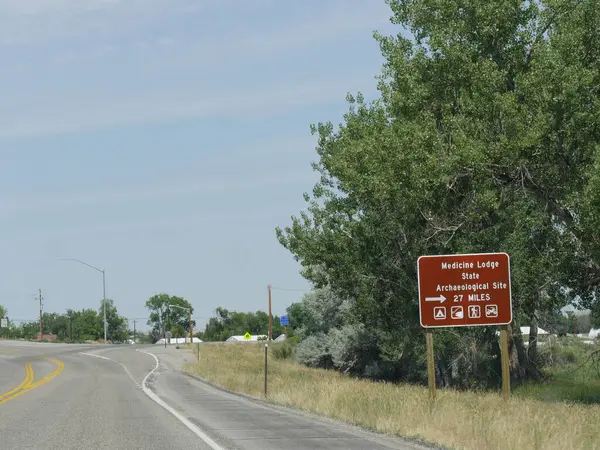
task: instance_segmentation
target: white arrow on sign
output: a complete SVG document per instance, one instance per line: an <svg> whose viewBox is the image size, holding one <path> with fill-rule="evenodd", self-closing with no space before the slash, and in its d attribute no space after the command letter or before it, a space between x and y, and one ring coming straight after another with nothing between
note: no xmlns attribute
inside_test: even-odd
<svg viewBox="0 0 600 450"><path fill-rule="evenodd" d="M427 302L439 302L441 303L446 302L444 301L448 299L445 296L441 295L438 297L426 297L425 300Z"/></svg>

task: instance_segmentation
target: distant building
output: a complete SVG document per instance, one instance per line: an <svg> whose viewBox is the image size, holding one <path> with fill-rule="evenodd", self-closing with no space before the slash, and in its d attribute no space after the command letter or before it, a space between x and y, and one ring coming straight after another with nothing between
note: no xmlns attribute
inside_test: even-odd
<svg viewBox="0 0 600 450"><path fill-rule="evenodd" d="M260 340L265 340L269 337L265 335L252 335L251 334L250 339L245 339L243 335L238 335L236 336L232 336L225 341L226 342L256 342Z"/></svg>
<svg viewBox="0 0 600 450"><path fill-rule="evenodd" d="M38 333L35 338L35 340L40 341L50 341L52 342L57 340L57 335L53 334L40 334Z"/></svg>
<svg viewBox="0 0 600 450"><path fill-rule="evenodd" d="M167 339L167 343L174 344L190 344L190 340L188 336L187 338L173 338ZM192 341L192 343L202 343L203 341L196 337L194 337ZM164 345L165 344L165 340L166 339L162 338L155 343Z"/></svg>
<svg viewBox="0 0 600 450"><path fill-rule="evenodd" d="M523 335L529 335L530 333L530 327L524 326L525 327L520 327L521 333ZM548 335L549 333L541 328L539 326L537 334L540 335Z"/></svg>
<svg viewBox="0 0 600 450"><path fill-rule="evenodd" d="M520 327L520 329L522 336L529 336L530 331L530 327L526 326L522 326L524 327ZM538 336L547 336L551 334L539 327L538 328ZM500 331L496 330L495 332L496 336L500 336ZM528 345L528 342L525 342L525 345Z"/></svg>

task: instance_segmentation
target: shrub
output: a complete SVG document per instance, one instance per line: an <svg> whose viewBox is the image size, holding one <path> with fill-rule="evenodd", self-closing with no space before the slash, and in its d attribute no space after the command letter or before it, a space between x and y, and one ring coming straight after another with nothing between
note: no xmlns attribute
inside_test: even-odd
<svg viewBox="0 0 600 450"><path fill-rule="evenodd" d="M296 359L298 363L315 368L332 368L333 366L331 355L327 346L328 337L323 333L319 333L314 335L309 336L299 343L296 349Z"/></svg>
<svg viewBox="0 0 600 450"><path fill-rule="evenodd" d="M291 345L295 348L297 345L301 340L300 336L289 336L285 341L285 342L290 344Z"/></svg>
<svg viewBox="0 0 600 450"><path fill-rule="evenodd" d="M279 360L290 359L295 356L295 345L289 342L285 342L281 344L276 344L272 346L272 354L274 358Z"/></svg>
<svg viewBox="0 0 600 450"><path fill-rule="evenodd" d="M363 325L360 325L346 325L338 329L331 329L328 335L328 348L331 355L333 365L337 370L355 375L364 375L366 367L378 359L378 351L376 343L370 334L366 332Z"/></svg>

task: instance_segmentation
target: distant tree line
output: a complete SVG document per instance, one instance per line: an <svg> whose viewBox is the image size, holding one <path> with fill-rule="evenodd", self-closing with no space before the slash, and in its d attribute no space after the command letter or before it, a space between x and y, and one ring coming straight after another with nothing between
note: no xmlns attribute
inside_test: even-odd
<svg viewBox="0 0 600 450"><path fill-rule="evenodd" d="M565 336L569 334L588 334L593 327L594 317L589 313L577 314L573 311L570 311L565 314L555 311L540 314L539 323L541 328L550 333L560 336Z"/></svg>
<svg viewBox="0 0 600 450"><path fill-rule="evenodd" d="M268 335L268 313L263 311L249 312L241 312L231 311L222 307L218 307L215 312L215 317L210 318L203 331L196 335L204 341L226 341L230 336L243 335L247 332L253 335ZM284 327L281 325L280 316L273 316L272 321L272 330L273 338L276 338L284 332Z"/></svg>
<svg viewBox="0 0 600 450"><path fill-rule="evenodd" d="M103 304L101 300L99 310L89 309L76 310L68 309L63 313L42 313L42 328L43 334L56 335L59 342L76 342L99 341L104 340L103 313ZM127 320L119 315L113 300L107 298L106 303L107 333L107 340L114 342L120 342L128 340L130 335ZM0 336L5 338L22 339L33 339L40 334L40 319L34 321L20 322L9 321L9 328L0 328ZM8 311L0 305L0 317L8 316Z"/></svg>

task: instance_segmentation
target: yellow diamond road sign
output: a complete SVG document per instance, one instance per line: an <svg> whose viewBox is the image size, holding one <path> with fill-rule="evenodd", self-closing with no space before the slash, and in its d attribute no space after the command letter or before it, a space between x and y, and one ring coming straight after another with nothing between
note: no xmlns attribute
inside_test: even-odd
<svg viewBox="0 0 600 450"><path fill-rule="evenodd" d="M249 332L246 332L244 336L245 341L246 340L250 340L251 338L251 336Z"/></svg>

